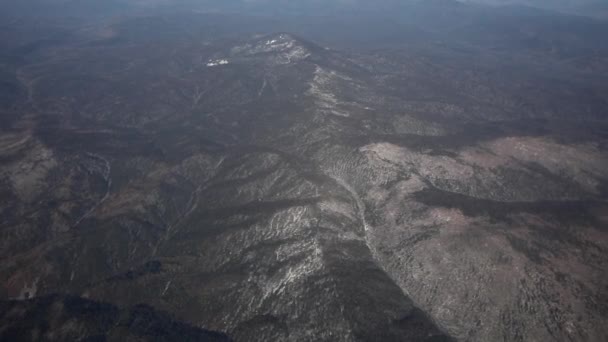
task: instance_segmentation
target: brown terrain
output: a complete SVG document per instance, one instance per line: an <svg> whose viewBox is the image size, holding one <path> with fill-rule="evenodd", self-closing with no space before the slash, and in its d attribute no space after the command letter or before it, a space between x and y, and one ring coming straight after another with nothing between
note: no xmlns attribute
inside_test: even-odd
<svg viewBox="0 0 608 342"><path fill-rule="evenodd" d="M352 17L273 17L144 9L94 15L3 14L0 44L0 340L317 341L605 341L608 337L608 46L598 38L608 25L594 19L548 14L540 19L445 1L413 7L412 20L423 33L394 36L389 26L366 30ZM548 29L550 23L572 23L568 37ZM432 28L423 15L439 11L449 14ZM340 21L353 32L333 31L329 18Z"/></svg>

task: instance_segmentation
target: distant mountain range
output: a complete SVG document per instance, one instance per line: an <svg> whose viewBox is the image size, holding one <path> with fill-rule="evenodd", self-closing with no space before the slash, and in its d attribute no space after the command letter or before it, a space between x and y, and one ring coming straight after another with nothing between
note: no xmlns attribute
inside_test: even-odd
<svg viewBox="0 0 608 342"><path fill-rule="evenodd" d="M335 15L364 14L368 16L386 15L395 16L404 15L404 19L408 18L408 13L422 9L443 10L450 10L467 8L472 9L480 5L499 6L522 6L573 14L597 17L605 17L608 12L608 1L604 0L442 0L386 0L374 1L352 0L335 0L329 1L313 0L293 1L271 0L227 0L223 1L213 0L110 0L106 1L88 0L38 0L18 1L0 0L0 13L4 14L15 13L22 15L46 15L50 14L104 16L130 12L178 10L209 12L226 12L265 15Z"/></svg>
<svg viewBox="0 0 608 342"><path fill-rule="evenodd" d="M553 10L582 15L588 15L598 17L602 17L608 15L608 1L604 0L461 0L470 3L476 3L501 6L506 5L521 5L540 8Z"/></svg>

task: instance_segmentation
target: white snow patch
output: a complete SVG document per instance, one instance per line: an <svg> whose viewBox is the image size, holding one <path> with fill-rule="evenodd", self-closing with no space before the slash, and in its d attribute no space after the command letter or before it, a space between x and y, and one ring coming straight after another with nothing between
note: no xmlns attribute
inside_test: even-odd
<svg viewBox="0 0 608 342"><path fill-rule="evenodd" d="M165 294L168 290L172 282L172 280L169 280L166 284L163 291L162 292L161 296L164 296Z"/></svg>
<svg viewBox="0 0 608 342"><path fill-rule="evenodd" d="M220 59L216 60L208 60L210 61L206 64L207 66L208 67L213 67L221 65L225 65L229 64L229 61L225 59Z"/></svg>

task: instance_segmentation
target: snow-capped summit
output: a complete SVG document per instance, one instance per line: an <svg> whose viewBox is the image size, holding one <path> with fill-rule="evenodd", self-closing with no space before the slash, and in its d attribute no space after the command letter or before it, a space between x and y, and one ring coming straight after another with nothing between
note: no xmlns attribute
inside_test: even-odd
<svg viewBox="0 0 608 342"><path fill-rule="evenodd" d="M271 61L281 64L287 64L305 59L311 55L311 51L306 45L306 44L289 34L283 33L269 36L235 47L231 51L231 55L248 56L254 56L264 54L270 54L274 55Z"/></svg>

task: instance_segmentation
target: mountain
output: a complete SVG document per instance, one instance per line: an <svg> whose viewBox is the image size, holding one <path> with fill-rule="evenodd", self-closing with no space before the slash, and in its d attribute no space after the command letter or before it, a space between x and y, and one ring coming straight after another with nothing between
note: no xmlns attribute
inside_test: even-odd
<svg viewBox="0 0 608 342"><path fill-rule="evenodd" d="M115 28L117 37L134 37L123 42L112 35L88 42L78 42L78 50L96 59L106 50L103 65L84 63L85 69L70 67L71 72L56 72L55 65L40 78L27 66L17 73L24 80L33 77L40 81L24 101L33 110L62 97L84 111L77 114L68 111L48 112L29 124L16 118L14 131L5 136L4 156L15 161L6 197L11 205L1 212L7 223L3 250L6 297L29 298L59 291L125 306L149 303L188 322L203 322L206 328L223 331L238 340L272 340L340 336L345 339L381 337L387 340L439 338L445 336L435 325L374 262L362 234L359 218L352 212L343 217L342 209L352 205L349 192L306 160L282 150L304 124L320 119L317 107L341 116L324 82L337 69L353 68L353 63L333 52L285 33L199 44L174 40L171 28L161 29L165 22L150 18L122 23ZM131 46L151 27L167 36L156 37L148 51L144 45ZM155 46L164 43L167 57L161 57ZM33 267L12 268L20 259ZM142 83L135 87L124 87L129 79ZM169 46L184 48L177 58ZM133 64L119 62L126 52ZM28 275L40 273L38 278L30 280ZM104 94L96 99L89 97L93 93ZM319 88L310 88L316 78ZM356 285L361 276L366 283Z"/></svg>
<svg viewBox="0 0 608 342"><path fill-rule="evenodd" d="M481 6L436 3L415 8L406 24L390 13L366 19L384 26L362 26L359 14L249 16L241 13L152 10L94 17L7 14L0 37L0 159L0 232L0 338L27 339L23 331L69 340L75 338L267 341L495 341L555 340L598 341L606 340L608 219L607 51L602 38L606 25L595 20L545 12L498 11Z"/></svg>

